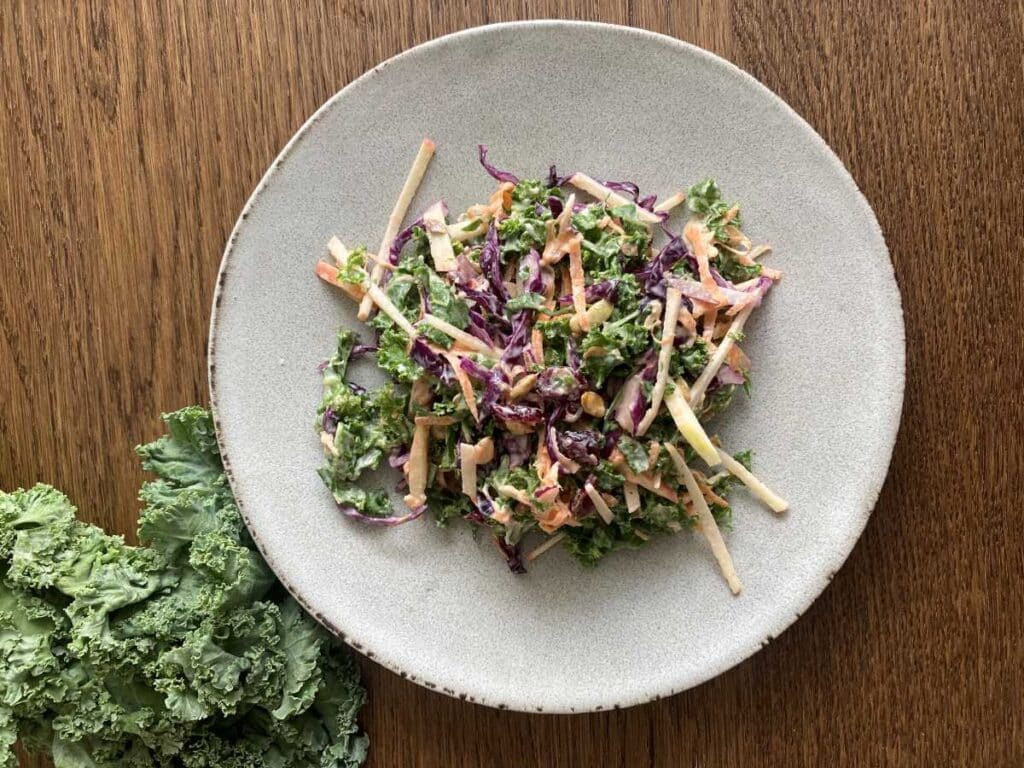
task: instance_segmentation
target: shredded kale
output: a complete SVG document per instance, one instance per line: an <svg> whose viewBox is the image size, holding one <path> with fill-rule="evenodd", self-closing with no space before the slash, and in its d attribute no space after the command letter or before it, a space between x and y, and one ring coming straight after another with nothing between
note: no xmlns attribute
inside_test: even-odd
<svg viewBox="0 0 1024 768"><path fill-rule="evenodd" d="M707 364L709 356L709 350L707 342L702 338L696 338L691 345L677 348L674 352L671 359L670 374L673 379L682 377L691 382L696 380Z"/></svg>
<svg viewBox="0 0 1024 768"><path fill-rule="evenodd" d="M692 212L703 215L705 224L717 240L725 243L728 239L725 229L726 224L723 217L735 206L723 200L721 190L715 181L709 178L690 187L687 193L687 205ZM737 227L742 226L738 213L729 223Z"/></svg>

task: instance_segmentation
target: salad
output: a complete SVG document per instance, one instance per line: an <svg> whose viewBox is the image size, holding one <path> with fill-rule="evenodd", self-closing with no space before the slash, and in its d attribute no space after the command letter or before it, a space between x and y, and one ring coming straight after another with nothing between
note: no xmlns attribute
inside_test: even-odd
<svg viewBox="0 0 1024 768"><path fill-rule="evenodd" d="M400 228L436 147L425 138L388 222L379 249L348 248L335 236L326 246L332 261L319 261L315 273L358 305L358 316L372 333L372 344L342 329L334 355L322 364L324 394L316 424L327 460L320 473L343 513L370 525L396 526L430 513L440 526L459 518L489 533L513 573L557 545L589 565L616 549L640 546L655 537L695 528L706 539L732 592L742 588L720 530L731 526L730 492L740 483L776 513L788 506L751 473L749 452L733 454L703 427L706 421L727 408L737 387L750 388L750 362L742 349L745 323L781 275L759 261L770 247L754 244L742 233L739 207L726 201L714 180L705 180L660 202L628 182L600 181L580 172L561 177L553 165L544 179L522 179L491 164L481 144L478 160L498 184L490 198L454 216L442 200L428 205L411 225ZM394 513L385 492L362 488L360 478L386 461L403 472L404 511ZM345 380L350 360L371 355L392 382L373 392Z"/></svg>

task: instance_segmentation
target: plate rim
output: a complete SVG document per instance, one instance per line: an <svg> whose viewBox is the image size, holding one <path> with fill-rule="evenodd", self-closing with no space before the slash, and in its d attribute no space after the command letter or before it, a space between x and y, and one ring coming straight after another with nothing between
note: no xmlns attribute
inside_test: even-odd
<svg viewBox="0 0 1024 768"><path fill-rule="evenodd" d="M725 58L696 45L665 34L641 28L602 22L560 19L536 19L477 25L436 37L406 49L378 63L334 93L303 122L277 154L248 197L227 240L218 270L210 314L207 348L207 372L210 409L224 469L238 509L254 543L282 586L311 617L351 648L390 671L429 690L501 710L551 714L581 714L635 706L673 696L706 683L746 661L792 626L827 589L860 540L888 477L905 405L906 373L906 344L903 302L889 248L875 212L845 164L815 128L779 95L746 71ZM250 212L287 157L309 131L350 90L379 75L386 68L404 58L477 36L524 29L593 30L629 35L675 49L722 67L768 98L807 132L850 191L852 198L867 211L874 232L885 251L884 267L895 289L890 310L899 332L896 353L889 366L893 376L893 394L898 396L899 410L878 442L886 448L884 470L868 485L866 507L860 514L847 550L818 571L818 580L808 580L798 611L776 619L763 639L738 646L732 654L723 654L701 674L667 690L651 690L614 702L614 695L604 700L608 703L577 707L559 705L545 708L520 702L510 704L492 701L488 692L458 691L410 673L383 654L379 655L351 633L334 624L297 592L278 568L258 534L236 489L235 477L220 423L215 370L220 308L239 235Z"/></svg>

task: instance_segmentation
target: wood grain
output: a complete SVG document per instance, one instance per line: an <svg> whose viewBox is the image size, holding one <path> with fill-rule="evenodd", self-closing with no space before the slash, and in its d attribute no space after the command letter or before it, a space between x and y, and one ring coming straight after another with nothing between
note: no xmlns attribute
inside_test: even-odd
<svg viewBox="0 0 1024 768"><path fill-rule="evenodd" d="M90 521L131 534L141 476L131 447L158 434L158 412L207 399L204 350L213 284L225 239L246 197L283 143L319 104L370 66L412 45L456 29L501 20L559 15L636 25L688 40L729 58L778 92L832 144L874 205L891 249L907 315L908 380L903 422L890 475L863 539L824 595L795 626L748 662L693 691L631 710L571 718L501 713L432 694L366 662L371 701L364 719L373 740L371 766L487 766L1024 765L1024 584L1022 405L1024 358L1021 258L1024 253L1024 6L1019 2L807 2L756 0L590 2L399 2L22 2L7 0L0 9L0 240L5 267L0 278L0 486L9 488L45 480L66 489Z"/></svg>

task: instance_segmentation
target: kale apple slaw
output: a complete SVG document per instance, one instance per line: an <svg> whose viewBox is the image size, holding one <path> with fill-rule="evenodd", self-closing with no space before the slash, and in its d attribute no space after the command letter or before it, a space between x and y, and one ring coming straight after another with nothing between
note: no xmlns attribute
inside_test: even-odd
<svg viewBox="0 0 1024 768"><path fill-rule="evenodd" d="M373 332L374 343L360 343L353 331L341 330L336 353L322 365L324 393L316 424L327 460L320 473L343 513L370 525L395 526L430 513L441 526L458 517L488 531L513 572L558 544L589 565L615 549L640 546L654 537L694 528L705 537L732 592L742 587L719 529L731 526L730 490L740 483L777 513L788 506L750 472L750 453L730 454L702 423L726 409L738 385L749 389L750 362L741 347L745 322L782 274L759 263L769 246L753 244L742 232L739 207L725 201L715 181L708 179L659 202L629 182L599 181L581 172L559 177L554 165L543 180L521 179L488 163L486 146L479 146L479 162L499 184L489 199L454 217L442 200L429 205L411 225L400 228L436 147L425 138L387 223L379 250L349 249L335 237L327 245L332 262L319 261L315 273L359 304L359 316ZM385 459L404 473L405 512L394 515L385 492L362 489L356 482ZM372 393L345 379L349 360L371 354L392 382ZM681 232L669 220L681 211ZM527 551L525 539L542 537Z"/></svg>

